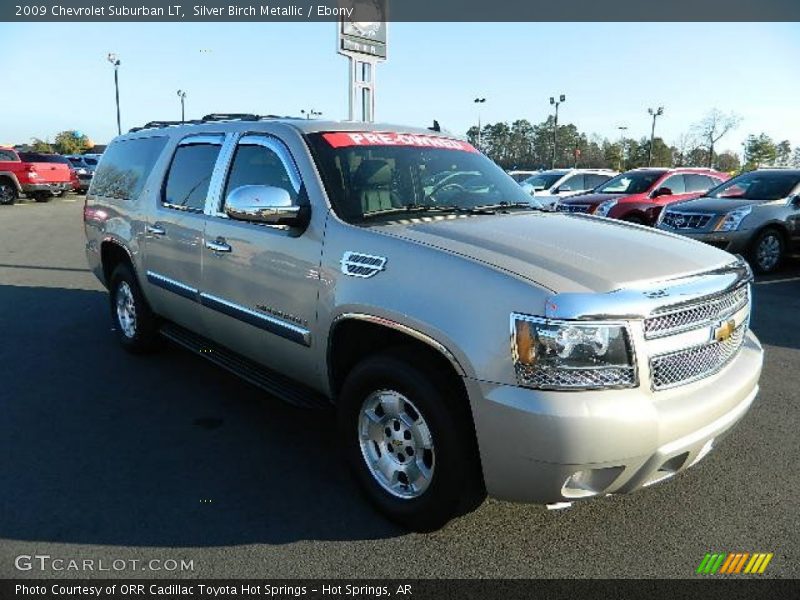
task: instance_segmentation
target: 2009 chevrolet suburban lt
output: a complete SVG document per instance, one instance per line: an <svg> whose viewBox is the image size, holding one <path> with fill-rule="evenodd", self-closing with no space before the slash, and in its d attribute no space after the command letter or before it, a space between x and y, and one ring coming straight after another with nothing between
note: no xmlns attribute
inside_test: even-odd
<svg viewBox="0 0 800 600"><path fill-rule="evenodd" d="M669 233L586 215L538 211L511 177L467 143L432 130L239 115L211 115L187 125L154 122L115 139L101 159L87 197L84 215L89 265L109 290L111 311L120 344L134 353L149 350L164 335L294 404L335 403L343 451L363 491L383 513L411 529L431 530L479 504L487 493L500 499L550 504L632 491L669 477L701 460L747 411L757 394L763 350L749 329L751 272L744 262L722 250Z"/></svg>

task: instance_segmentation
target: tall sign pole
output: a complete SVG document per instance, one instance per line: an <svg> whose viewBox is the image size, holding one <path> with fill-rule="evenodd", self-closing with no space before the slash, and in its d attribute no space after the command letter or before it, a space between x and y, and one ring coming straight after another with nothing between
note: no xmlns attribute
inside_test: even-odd
<svg viewBox="0 0 800 600"><path fill-rule="evenodd" d="M386 19L386 0L354 0L355 18L373 18L373 21L351 21L344 18L337 24L337 52L347 57L349 62L349 120L354 121L373 122L375 118L376 78L376 67L378 63L386 60L387 54L388 29Z"/></svg>

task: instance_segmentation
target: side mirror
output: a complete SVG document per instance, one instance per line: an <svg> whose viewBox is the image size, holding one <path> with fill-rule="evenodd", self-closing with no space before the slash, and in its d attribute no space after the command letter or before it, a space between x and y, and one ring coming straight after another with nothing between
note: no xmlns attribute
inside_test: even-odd
<svg viewBox="0 0 800 600"><path fill-rule="evenodd" d="M302 226L308 223L309 208L294 204L289 194L285 189L271 186L259 185L246 185L234 189L228 196L225 203L225 212L230 218L238 220L264 223L274 225Z"/></svg>
<svg viewBox="0 0 800 600"><path fill-rule="evenodd" d="M673 193L671 189L667 187L661 187L661 188L656 189L652 196L654 198L667 195L672 195Z"/></svg>
<svg viewBox="0 0 800 600"><path fill-rule="evenodd" d="M792 206L797 207L795 208L800 208L800 194L796 194L793 198L791 202Z"/></svg>

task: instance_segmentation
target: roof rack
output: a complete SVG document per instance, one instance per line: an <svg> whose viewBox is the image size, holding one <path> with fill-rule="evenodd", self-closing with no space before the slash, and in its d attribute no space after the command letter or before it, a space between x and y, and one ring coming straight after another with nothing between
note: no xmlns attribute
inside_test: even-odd
<svg viewBox="0 0 800 600"><path fill-rule="evenodd" d="M258 115L250 113L209 113L198 120L182 121L155 120L149 122L142 126L131 128L128 132L136 132L144 129L161 128L186 125L197 125L207 123L233 121L258 121L272 119L300 119L300 117L272 115Z"/></svg>

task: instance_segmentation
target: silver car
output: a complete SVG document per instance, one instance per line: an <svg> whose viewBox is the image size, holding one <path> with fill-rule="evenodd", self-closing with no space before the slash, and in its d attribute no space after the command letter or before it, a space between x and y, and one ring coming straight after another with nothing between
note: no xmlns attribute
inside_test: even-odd
<svg viewBox="0 0 800 600"><path fill-rule="evenodd" d="M764 273L776 271L786 254L800 247L800 169L760 169L740 175L709 191L703 197L671 205L662 212L657 222L658 228L684 235L732 252L747 256L755 270Z"/></svg>
<svg viewBox="0 0 800 600"><path fill-rule="evenodd" d="M671 477L702 460L747 412L758 392L763 350L750 329L750 268L731 254L681 237L606 219L533 210L529 197L505 172L465 142L423 129L238 115L209 115L199 124L152 123L114 140L101 159L84 211L88 264L108 289L116 337L130 352L150 352L164 336L292 403L303 406L336 405L341 454L369 499L390 518L414 530L432 530L479 504L487 493L504 500L559 504L633 491Z"/></svg>

